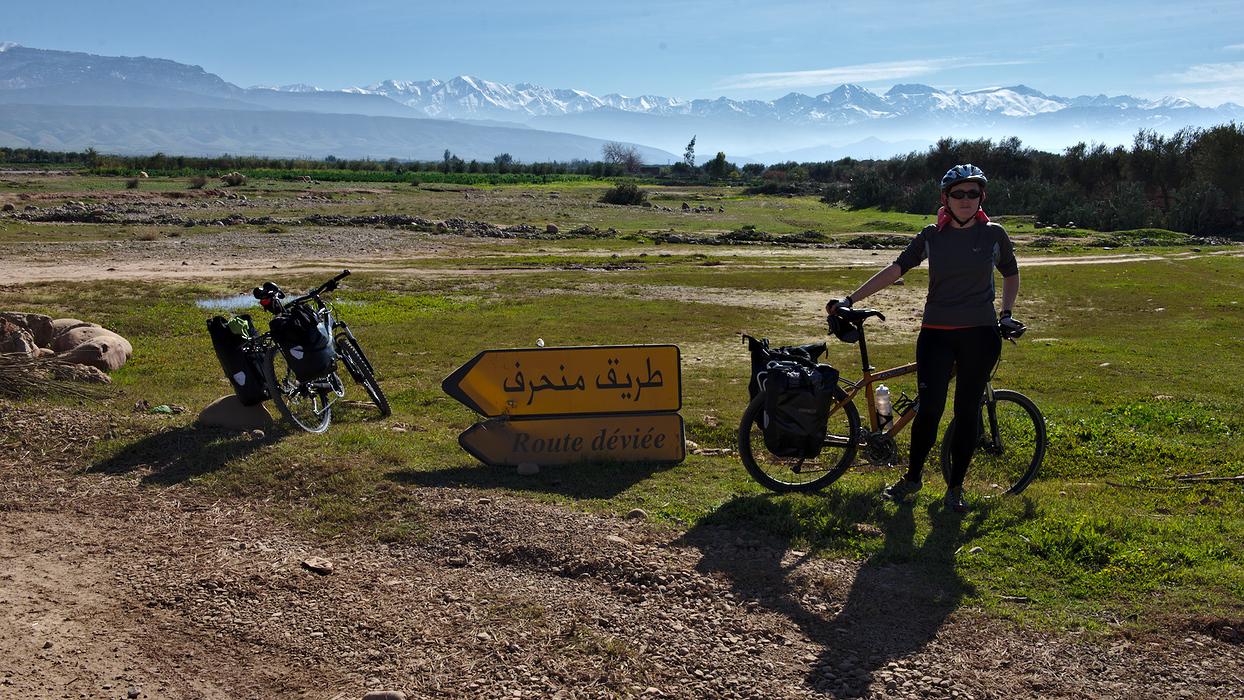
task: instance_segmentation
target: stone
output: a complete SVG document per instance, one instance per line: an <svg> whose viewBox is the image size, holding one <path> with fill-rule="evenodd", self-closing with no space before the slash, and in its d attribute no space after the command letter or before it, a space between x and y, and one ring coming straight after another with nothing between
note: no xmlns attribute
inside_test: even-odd
<svg viewBox="0 0 1244 700"><path fill-rule="evenodd" d="M64 381L72 381L96 384L107 384L112 382L111 377L98 368L87 365L71 363L58 363L53 366L52 375L54 379Z"/></svg>
<svg viewBox="0 0 1244 700"><path fill-rule="evenodd" d="M0 312L0 318L14 323L26 329L30 332L37 347L48 347L52 334L52 323L53 319L49 316L42 314L23 312Z"/></svg>
<svg viewBox="0 0 1244 700"><path fill-rule="evenodd" d="M37 349L32 332L24 326L4 318L0 318L0 354L18 354L33 358L37 353Z"/></svg>
<svg viewBox="0 0 1244 700"><path fill-rule="evenodd" d="M74 347L59 356L62 361L67 362L92 366L107 372L111 372L121 368L129 358L132 349L128 341L114 334L108 334L95 337Z"/></svg>
<svg viewBox="0 0 1244 700"><path fill-rule="evenodd" d="M555 234L559 233L559 228L555 224L549 223L546 227L546 233Z"/></svg>
<svg viewBox="0 0 1244 700"><path fill-rule="evenodd" d="M103 337L114 338L124 351L127 358L132 354L133 349L129 341L116 333L96 324L86 324L63 330L54 336L50 343L51 349L57 352L64 352L96 338Z"/></svg>
<svg viewBox="0 0 1244 700"><path fill-rule="evenodd" d="M311 557L302 562L303 567L317 574L326 575L333 573L334 567L333 562L321 557Z"/></svg>
<svg viewBox="0 0 1244 700"><path fill-rule="evenodd" d="M274 422L265 405L261 403L253 406L244 406L235 394L230 394L216 400L203 409L199 414L198 423L203 426L216 427L249 431L258 430L262 431L272 429Z"/></svg>
<svg viewBox="0 0 1244 700"><path fill-rule="evenodd" d="M362 700L407 700L407 696L403 691L389 690L380 690L376 691L370 691L363 696Z"/></svg>
<svg viewBox="0 0 1244 700"><path fill-rule="evenodd" d="M54 338L60 334L70 329L81 326L96 326L99 324L94 324L71 318L61 318L50 321L50 330L48 342L44 345L51 347Z"/></svg>

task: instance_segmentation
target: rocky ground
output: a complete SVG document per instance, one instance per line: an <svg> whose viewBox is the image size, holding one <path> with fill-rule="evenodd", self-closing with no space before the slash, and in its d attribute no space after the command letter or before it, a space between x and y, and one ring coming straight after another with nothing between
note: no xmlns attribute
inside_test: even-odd
<svg viewBox="0 0 1244 700"><path fill-rule="evenodd" d="M873 568L854 561L817 559L750 532L708 526L674 533L637 519L602 518L548 505L454 489L410 488L433 519L431 537L419 546L310 541L264 516L261 504L209 499L187 486L147 486L144 473L91 473L83 455L116 421L94 410L63 411L0 402L0 696L16 698L359 698L375 690L401 691L408 697L557 698L1244 698L1244 656L1239 635L1220 621L1171 620L1160 634L1095 636L1036 632L986 617L939 592L913 588L904 567Z"/></svg>
<svg viewBox="0 0 1244 700"><path fill-rule="evenodd" d="M409 487L431 518L429 538L418 547L308 539L264 515L264 504L208 498L189 485L157 485L149 476L163 472L160 455L125 476L92 469L88 448L115 428L116 416L88 407L66 411L0 401L0 698L302 698L354 700L376 690L400 691L410 698L1244 698L1244 640L1229 621L1182 618L1156 623L1157 633L1059 634L1034 631L990 618L941 592L912 587L908 569L816 558L755 533L710 526L674 532L644 521L588 515L549 505L457 489ZM254 233L223 249L170 238L151 246L5 247L6 259L32 259L9 284L38 279L39 269L59 280L124 273L149 276L221 269L221 249L258 268L272 267ZM316 241L320 254L328 239L343 258L394 253L394 237L376 229L337 229Z"/></svg>

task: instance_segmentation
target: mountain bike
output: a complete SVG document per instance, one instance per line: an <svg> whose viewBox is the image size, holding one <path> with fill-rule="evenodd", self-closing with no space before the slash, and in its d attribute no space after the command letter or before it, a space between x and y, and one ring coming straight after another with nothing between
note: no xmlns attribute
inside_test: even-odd
<svg viewBox="0 0 1244 700"><path fill-rule="evenodd" d="M880 411L874 385L917 372L915 362L879 371L870 364L864 325L867 319L875 317L884 321L884 314L874 309L838 309L839 317L849 332L841 337L846 342L858 342L863 374L855 382L840 376L832 390L832 405L820 454L812 458L774 456L765 446L764 435L766 399L763 384L752 379L756 392L742 416L738 433L738 450L745 468L757 482L775 492L814 491L831 484L862 461L876 467L897 465L901 450L895 438L910 423L919 409L919 395L908 398L905 393L892 400L891 412ZM977 427L979 442L963 487L981 497L1019 494L1034 480L1047 448L1046 422L1035 402L1016 391L993 388L992 375L981 400ZM943 477L949 479L951 437L957 427L952 419L942 438L940 460ZM761 358L771 355L767 341L745 336L753 356L753 376ZM800 356L810 355L813 361L826 348L824 343L797 347ZM1026 330L1022 325L1017 330L998 329L1011 343ZM866 402L866 423L853 401L862 393Z"/></svg>
<svg viewBox="0 0 1244 700"><path fill-rule="evenodd" d="M375 370L347 324L336 317L334 308L322 296L336 290L340 281L351 274L348 269L303 296L284 302L286 295L275 283L267 282L253 290L253 294L263 308L275 317L287 314L300 305L309 307L328 342L334 359L325 373L313 377L299 376L297 350L282 346L274 337L271 329L265 334L253 334L242 348L261 370L267 392L281 414L300 428L312 433L323 433L331 422L333 405L345 395L345 388L336 367L336 359L345 368L352 379L362 386L382 417L390 416L391 409L388 399L375 377Z"/></svg>

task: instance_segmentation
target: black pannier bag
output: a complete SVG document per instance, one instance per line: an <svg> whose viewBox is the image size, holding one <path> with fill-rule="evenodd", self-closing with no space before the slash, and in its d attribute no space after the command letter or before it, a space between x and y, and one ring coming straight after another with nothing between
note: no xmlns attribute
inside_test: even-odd
<svg viewBox="0 0 1244 700"><path fill-rule="evenodd" d="M828 365L807 364L797 361L775 360L762 372L761 382L766 396L763 417L763 433L766 448L776 457L812 459L820 454L825 439L828 418L839 373L836 369Z"/></svg>
<svg viewBox="0 0 1244 700"><path fill-rule="evenodd" d="M268 397L263 377L242 348L246 338L232 330L227 319L222 316L216 316L207 320L207 328L220 364L236 395L244 406L252 406L260 404ZM254 326L249 316L238 316L243 321L250 334L255 335Z"/></svg>
<svg viewBox="0 0 1244 700"><path fill-rule="evenodd" d="M275 316L270 323L271 335L299 380L308 381L324 377L335 369L335 353L329 336L321 324L314 309L305 304L298 304Z"/></svg>
<svg viewBox="0 0 1244 700"><path fill-rule="evenodd" d="M767 338L757 339L749 335L743 335L749 346L751 369L749 385L749 398L753 398L759 393L762 374L772 361L792 361L811 367L817 367L817 360L826 350L826 343L822 342L803 346L784 346L771 348Z"/></svg>

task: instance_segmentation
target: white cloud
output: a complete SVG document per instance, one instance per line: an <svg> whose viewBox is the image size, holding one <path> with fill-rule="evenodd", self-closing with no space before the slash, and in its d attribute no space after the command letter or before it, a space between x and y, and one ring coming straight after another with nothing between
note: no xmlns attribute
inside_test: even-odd
<svg viewBox="0 0 1244 700"><path fill-rule="evenodd" d="M773 88L793 88L909 79L939 72L952 64L949 60L907 61L885 62L818 70L764 73L749 73L727 78L723 87L729 89Z"/></svg>
<svg viewBox="0 0 1244 700"><path fill-rule="evenodd" d="M1224 83L1238 85L1244 82L1244 61L1234 63L1225 63L1205 64L1194 66L1182 72L1161 74L1157 79L1189 84L1201 84Z"/></svg>
<svg viewBox="0 0 1244 700"><path fill-rule="evenodd" d="M1222 48L1227 51L1244 51L1244 44L1235 44L1233 45L1229 45Z"/></svg>
<svg viewBox="0 0 1244 700"><path fill-rule="evenodd" d="M725 79L719 87L723 89L752 89L756 88L787 89L826 86L835 86L846 83L902 82L942 72L950 69L989 66L1019 65L1031 62L1025 60L1003 61L984 61L963 58L882 62L817 70L742 74Z"/></svg>

